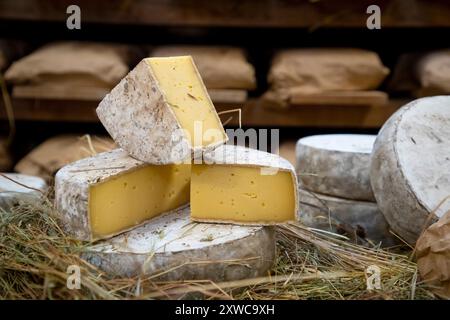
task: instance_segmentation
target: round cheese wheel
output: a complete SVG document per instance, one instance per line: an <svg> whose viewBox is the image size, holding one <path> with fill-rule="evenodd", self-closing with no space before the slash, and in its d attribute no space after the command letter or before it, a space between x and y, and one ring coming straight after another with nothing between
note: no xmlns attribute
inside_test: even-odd
<svg viewBox="0 0 450 320"><path fill-rule="evenodd" d="M391 246L397 243L396 238L389 232L389 228L387 222L375 203L371 202L350 200L318 194L307 190L299 189L300 209L299 221L309 227L335 232L342 233L343 232L351 236L356 236L377 243L381 242L382 246Z"/></svg>
<svg viewBox="0 0 450 320"><path fill-rule="evenodd" d="M301 139L297 142L296 151L297 162L296 169L303 188L316 192L337 197L356 200L375 201L371 188L369 172L370 168L370 156L376 136L372 135L342 134L332 134L328 135L319 135L306 137Z"/></svg>
<svg viewBox="0 0 450 320"><path fill-rule="evenodd" d="M174 281L183 280L208 279L214 281L228 281L265 275L273 264L275 257L275 243L274 232L271 227L248 227L233 225L200 223L192 222L189 217L190 209L185 208L172 213L160 216L141 226L123 234L102 242L90 248L84 255L85 259L102 270L114 276L129 277L142 274L155 276L159 280Z"/></svg>
<svg viewBox="0 0 450 320"><path fill-rule="evenodd" d="M371 182L377 203L394 232L411 244L415 243L421 233L427 226L436 221L450 210L450 96L437 96L416 100L399 109L383 126L376 140L371 161Z"/></svg>
<svg viewBox="0 0 450 320"><path fill-rule="evenodd" d="M46 182L41 178L22 174L10 173L3 173L0 176L0 208L7 210L16 204L31 203L40 201L43 194L47 188Z"/></svg>

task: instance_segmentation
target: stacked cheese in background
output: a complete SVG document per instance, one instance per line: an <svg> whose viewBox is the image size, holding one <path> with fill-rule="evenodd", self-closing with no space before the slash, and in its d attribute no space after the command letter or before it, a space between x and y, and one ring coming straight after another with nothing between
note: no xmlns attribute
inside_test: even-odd
<svg viewBox="0 0 450 320"><path fill-rule="evenodd" d="M124 45L84 42L58 42L45 45L28 55L14 62L8 69L5 75L6 80L14 85L13 90L13 96L25 98L95 100L101 99L126 75L129 70L129 64L134 58L135 53L132 48Z"/></svg>
<svg viewBox="0 0 450 320"><path fill-rule="evenodd" d="M345 48L307 48L301 49L282 50L274 56L268 78L270 89L263 97L271 106L286 107L305 97L324 95L332 95L334 99L345 98L350 93L358 93L358 97L363 93L378 88L389 73L389 69L383 65L377 53L361 49ZM384 93L371 91L371 95L383 97Z"/></svg>
<svg viewBox="0 0 450 320"><path fill-rule="evenodd" d="M297 170L301 184L299 195L301 207L300 219L306 226L337 232L344 233L353 238L360 238L377 243L381 242L383 246L389 246L395 243L393 236L389 233L389 229L384 217L376 204L370 183L370 157L376 136L368 135L337 134L333 135L322 135L306 137L299 140L296 147L297 161Z"/></svg>
<svg viewBox="0 0 450 320"><path fill-rule="evenodd" d="M285 160L275 155L247 148L225 145L228 138L191 56L145 58L104 98L97 108L97 113L102 123L120 148L69 164L57 172L55 181L56 205L65 229L73 237L83 240L113 239L101 241L86 254L86 259L106 271L119 275L151 274L177 265L176 272L164 272L164 278L181 280L206 278L218 281L237 279L264 274L272 264L276 252L273 231L264 225L295 220L297 209L297 180L294 168ZM281 196L273 194L274 187L282 192ZM219 223L193 223L189 220ZM245 259L245 265L238 263Z"/></svg>

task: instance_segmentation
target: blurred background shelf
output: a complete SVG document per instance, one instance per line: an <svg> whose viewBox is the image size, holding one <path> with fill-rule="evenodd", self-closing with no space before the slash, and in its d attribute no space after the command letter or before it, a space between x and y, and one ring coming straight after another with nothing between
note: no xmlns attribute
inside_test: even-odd
<svg viewBox="0 0 450 320"><path fill-rule="evenodd" d="M383 14L383 27L450 27L450 9L445 0L432 1L422 0L383 0L374 2L370 0L312 1L294 1L270 0L254 1L232 0L164 0L142 1L122 0L96 1L80 0L76 2L82 9L83 22L163 26L254 27L298 28L339 27L366 27L366 10L369 5L376 4L381 7ZM75 2L69 0L41 0L37 1L21 0L1 0L0 5L0 19L39 21L66 21L66 8Z"/></svg>
<svg viewBox="0 0 450 320"><path fill-rule="evenodd" d="M378 128L401 106L409 101L406 99L391 99L384 105L361 106L355 105L306 105L291 107L287 109L272 109L264 107L259 99L252 98L243 104L215 104L218 112L232 109L241 108L242 112L242 126L247 127L307 127L350 128ZM82 122L97 123L98 119L95 112L98 102L94 101L23 99L14 98L12 102L14 109L14 116L16 120L39 121ZM231 115L233 117L228 125L235 126L239 125L237 113L222 115L222 120L226 121ZM7 119L3 106L0 102L0 119Z"/></svg>

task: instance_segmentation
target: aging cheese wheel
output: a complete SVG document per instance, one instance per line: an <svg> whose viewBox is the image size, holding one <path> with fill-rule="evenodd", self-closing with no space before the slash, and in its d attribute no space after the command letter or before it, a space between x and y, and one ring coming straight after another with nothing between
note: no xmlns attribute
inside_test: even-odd
<svg viewBox="0 0 450 320"><path fill-rule="evenodd" d="M302 138L297 143L296 149L297 163L296 169L303 188L316 192L342 198L357 200L373 201L375 200L371 189L369 172L370 170L370 156L376 136L372 135L342 134L332 134L328 135L319 135Z"/></svg>
<svg viewBox="0 0 450 320"><path fill-rule="evenodd" d="M307 226L320 229L336 232L344 232L353 236L358 236L376 243L381 242L383 246L391 246L396 244L396 239L389 231L389 227L384 217L378 208L377 204L372 202L349 200L323 195L306 190L300 189L299 194L300 211L299 220Z"/></svg>
<svg viewBox="0 0 450 320"><path fill-rule="evenodd" d="M0 209L8 210L12 206L18 204L39 202L43 194L47 188L46 182L42 178L27 175L12 173L3 173L0 176Z"/></svg>
<svg viewBox="0 0 450 320"><path fill-rule="evenodd" d="M142 274L158 276L154 279L173 281L180 280L207 279L214 281L228 281L265 275L274 262L275 254L275 242L273 230L269 227L248 227L232 225L197 223L190 221L188 207L175 212L161 216L135 229L114 238L102 242L90 248L84 256L88 261L111 275L128 277Z"/></svg>
<svg viewBox="0 0 450 320"><path fill-rule="evenodd" d="M371 183L377 203L385 216L393 231L410 243L415 243L424 228L441 217L450 210L450 96L437 96L416 100L399 109L383 126L376 140L371 161Z"/></svg>

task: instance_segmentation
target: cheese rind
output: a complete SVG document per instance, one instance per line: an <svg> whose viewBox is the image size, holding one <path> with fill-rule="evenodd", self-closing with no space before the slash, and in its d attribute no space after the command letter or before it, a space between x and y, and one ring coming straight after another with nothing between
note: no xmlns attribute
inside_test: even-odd
<svg viewBox="0 0 450 320"><path fill-rule="evenodd" d="M309 227L335 232L344 231L352 236L357 235L362 238L377 243L381 242L382 246L387 247L397 244L396 238L390 233L389 226L380 210L378 208L377 204L372 202L351 200L324 195L310 191L299 189L299 196L300 208L299 220L304 224Z"/></svg>
<svg viewBox="0 0 450 320"><path fill-rule="evenodd" d="M8 210L13 206L17 204L32 204L41 201L44 193L46 192L47 186L46 182L41 178L28 175L13 173L1 173L5 176L0 176L0 209Z"/></svg>
<svg viewBox="0 0 450 320"><path fill-rule="evenodd" d="M104 126L119 146L135 158L153 164L162 164L179 163L189 158L194 151L211 149L227 141L227 137L218 116L195 66L191 57L176 57L178 58L148 58L143 60L102 100L97 109L97 115ZM214 132L214 139L205 135L207 128ZM180 70L168 68L173 65L178 65ZM198 128L195 135L191 132L194 127ZM156 65L160 61L168 62ZM197 126L192 122L197 120ZM184 58L181 62L179 58ZM195 143L198 140L202 142Z"/></svg>
<svg viewBox="0 0 450 320"><path fill-rule="evenodd" d="M233 223L255 225L266 225L280 223L296 219L298 207L297 198L297 179L293 166L286 160L276 155L239 146L225 145L203 155L204 163L200 164L194 164L192 168L191 185L191 219L195 221Z"/></svg>
<svg viewBox="0 0 450 320"><path fill-rule="evenodd" d="M371 158L371 169L370 174L372 188L379 207L383 213L392 230L408 242L414 244L424 229L437 220L450 210L450 152L450 96L437 96L416 100L402 107L384 124L376 140Z"/></svg>
<svg viewBox="0 0 450 320"><path fill-rule="evenodd" d="M303 188L312 191L332 196L354 200L375 201L374 197L370 184L370 156L376 136L372 135L344 134L330 134L328 135L319 135L306 137L298 140L296 147L296 154L297 160L296 169Z"/></svg>
<svg viewBox="0 0 450 320"><path fill-rule="evenodd" d="M94 240L110 237L136 226L160 214L171 211L186 205L189 201L190 165L167 165L163 166L149 165L130 157L121 148L112 151L99 154L93 157L83 159L68 165L59 170L55 178L55 195L56 207L67 233L81 240Z"/></svg>
<svg viewBox="0 0 450 320"><path fill-rule="evenodd" d="M275 257L275 240L273 230L269 227L249 227L230 225L192 223L189 218L189 208L184 208L172 213L160 216L149 222L124 234L99 243L93 247L89 247L83 255L85 259L102 270L114 276L130 277L140 275L152 275L154 279L166 281L195 280L228 281L261 276L265 275L273 264Z"/></svg>

